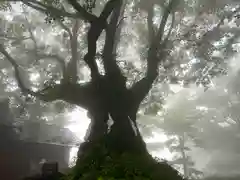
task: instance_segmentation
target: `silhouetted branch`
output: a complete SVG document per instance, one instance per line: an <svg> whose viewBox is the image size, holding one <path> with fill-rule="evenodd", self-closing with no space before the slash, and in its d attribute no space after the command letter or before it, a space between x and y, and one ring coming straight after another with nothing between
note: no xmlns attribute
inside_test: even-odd
<svg viewBox="0 0 240 180"><path fill-rule="evenodd" d="M153 21L153 4L150 8L149 6L147 20L148 30L149 42L152 42L155 36Z"/></svg>
<svg viewBox="0 0 240 180"><path fill-rule="evenodd" d="M89 13L76 1L78 0L68 0L68 3L71 4L78 13L79 14L81 15L83 20L86 20L90 22L91 23L95 20L96 20L97 17L96 16Z"/></svg>
<svg viewBox="0 0 240 180"><path fill-rule="evenodd" d="M21 77L20 68L20 67L16 62L16 60L11 57L9 53L6 51L2 45L0 45L0 51L12 65L14 69L15 77L17 81L19 87L24 94L27 94L35 97L47 102L49 102L57 100L63 100L70 103L78 105L84 108L88 108L92 106L95 102L96 101L96 97L94 97L93 88L94 88L92 84L93 83L86 83L82 85L71 83L70 82L66 84L55 84L48 86L43 89L36 92L26 87Z"/></svg>
<svg viewBox="0 0 240 180"><path fill-rule="evenodd" d="M28 6L34 9L43 13L49 13L55 16L61 16L73 18L85 18L83 17L78 13L70 13L66 11L55 8L51 6L45 4L39 1L35 0L16 0L14 1L19 1Z"/></svg>
<svg viewBox="0 0 240 180"><path fill-rule="evenodd" d="M35 92L26 87L25 86L23 80L21 78L20 68L19 66L9 53L7 52L3 46L4 45L0 45L0 51L7 59L10 62L14 69L15 75L15 77L17 81L19 87L23 93L31 95L45 101L51 101L55 100L58 96L57 92L54 96L49 96L49 94L46 94L46 90L52 87L48 87L42 90Z"/></svg>
<svg viewBox="0 0 240 180"><path fill-rule="evenodd" d="M128 17L122 17L119 21L117 25L117 29L120 25L121 27L121 23L122 24L124 19ZM123 9L124 9L124 8L123 7Z"/></svg>
<svg viewBox="0 0 240 180"><path fill-rule="evenodd" d="M95 79L99 77L99 73L97 65L95 60L96 52L96 44L98 39L102 32L107 26L107 19L114 9L114 8L118 6L120 2L120 0L111 0L107 2L104 8L99 17L95 20L91 22L91 25L87 35L88 43L88 52L85 56L84 59L91 71L91 75L92 79Z"/></svg>
<svg viewBox="0 0 240 180"><path fill-rule="evenodd" d="M36 10L44 13L48 13L54 16L61 16L73 18L80 18L89 22L91 22L98 17L89 13L85 10L82 11L82 9L78 7L78 12L74 13L70 13L62 9L59 9L49 5L47 5L39 1L35 0L13 0L16 1L14 2L19 1L28 6ZM79 4L76 1L72 0L68 0L69 3L72 4L76 3ZM73 7L76 9L76 6Z"/></svg>
<svg viewBox="0 0 240 180"><path fill-rule="evenodd" d="M61 87L60 97L59 99L69 103L77 105L83 108L88 109L92 107L96 102L97 101L97 97L95 95L94 91L95 85L94 87L93 83L89 82L82 84L77 84L69 82L68 83L60 85Z"/></svg>
<svg viewBox="0 0 240 180"><path fill-rule="evenodd" d="M27 28L30 35L30 39L33 41L34 45L34 50L33 48L34 54L34 56L35 62L41 59L45 59L48 58L54 60L59 64L60 64L61 69L64 77L66 73L66 70L65 63L64 59L57 55L51 54L47 54L38 52L38 47L37 42L35 38L31 28L30 27L30 23L29 23L27 18L25 17L26 20L28 24L28 27ZM28 52L30 51L28 50L27 50Z"/></svg>
<svg viewBox="0 0 240 180"><path fill-rule="evenodd" d="M125 10L128 2L126 1L128 0L122 0L122 6L121 4L120 14L118 20L118 24L116 26L116 31L115 40L113 52L113 55L117 55L117 50L118 44L120 41L121 36L121 32L124 21L124 19L127 17L124 17Z"/></svg>
<svg viewBox="0 0 240 180"><path fill-rule="evenodd" d="M165 47L168 41L173 29L175 20L175 13L172 13L172 18L170 27L166 36L164 40L162 41L161 46L161 47Z"/></svg>
<svg viewBox="0 0 240 180"><path fill-rule="evenodd" d="M164 10L160 25L158 29L158 31L156 35L156 40L155 38L153 42L153 46L159 47L156 44L160 41L161 43L162 39L162 36L163 38L165 28L169 15L170 15L173 8L176 2L173 0L171 0L168 5Z"/></svg>
<svg viewBox="0 0 240 180"><path fill-rule="evenodd" d="M118 77L122 75L119 67L116 62L116 53L117 45L119 41L119 37L121 32L121 27L122 26L118 27L119 20L121 16L122 16L124 11L121 12L123 3L122 0L120 0L120 3L116 9L114 9L111 17L110 22L106 29L106 33L104 49L103 50L103 61L105 72L108 76L108 74L115 77Z"/></svg>
<svg viewBox="0 0 240 180"><path fill-rule="evenodd" d="M173 22L172 23L169 31L166 37L163 41L164 30L165 30L167 20L172 11L175 4L174 1L176 0L171 0L168 5L164 11L159 28L155 36L153 36L152 21L151 16L152 18L152 12L153 11L149 10L150 13L148 18L150 31L150 39L152 39L148 52L147 63L147 71L146 76L137 82L130 88L130 93L131 91L134 100L133 102L134 104L135 110L136 112L141 102L146 96L152 87L152 85L158 75L158 68L159 62L164 61L165 59L164 52L163 54L165 48L164 48L171 33L173 26ZM159 58L158 53L160 51L161 56ZM174 16L172 20L172 21L174 21Z"/></svg>

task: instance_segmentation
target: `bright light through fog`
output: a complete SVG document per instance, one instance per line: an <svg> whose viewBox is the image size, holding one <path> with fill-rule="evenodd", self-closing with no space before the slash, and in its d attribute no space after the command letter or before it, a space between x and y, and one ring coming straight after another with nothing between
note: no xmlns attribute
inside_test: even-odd
<svg viewBox="0 0 240 180"><path fill-rule="evenodd" d="M174 154L171 153L168 148L164 148L158 151L153 151L149 153L151 153L153 157L156 157L168 160L172 160ZM168 139L168 137L163 133L159 133L153 132L153 137L146 139L145 140L146 143L159 143L159 145L162 143L166 142Z"/></svg>
<svg viewBox="0 0 240 180"><path fill-rule="evenodd" d="M39 73L31 73L30 76L30 81L34 82L38 80L40 77Z"/></svg>
<svg viewBox="0 0 240 180"><path fill-rule="evenodd" d="M171 83L170 88L174 93L177 93L183 89L183 87L179 85L172 84Z"/></svg>
<svg viewBox="0 0 240 180"><path fill-rule="evenodd" d="M73 167L75 165L77 156L78 148L79 147L72 147L70 151L69 158L69 164L68 162L69 166L69 167Z"/></svg>
<svg viewBox="0 0 240 180"><path fill-rule="evenodd" d="M71 112L66 115L66 118L68 118L69 123L70 124L65 127L67 128L71 131L79 138L81 142L84 141L84 137L85 135L90 122L89 118L87 116L87 111L81 108L76 108L75 110ZM78 148L79 147L72 147L70 151L69 158L69 166L71 167L75 165L75 160L77 156Z"/></svg>
<svg viewBox="0 0 240 180"><path fill-rule="evenodd" d="M162 159L170 161L173 159L174 155L174 154L170 152L168 148L163 148L163 149L159 151L155 151L151 152L151 155L154 157L159 157L157 158Z"/></svg>
<svg viewBox="0 0 240 180"><path fill-rule="evenodd" d="M164 142L168 140L166 139L168 139L166 135L162 133L161 134L159 133L153 132L153 137L151 137L145 140L147 143L160 142Z"/></svg>
<svg viewBox="0 0 240 180"><path fill-rule="evenodd" d="M71 112L66 115L69 121L69 125L65 127L71 130L82 142L84 139L85 134L90 122L89 118L87 116L87 111L81 108L76 108L75 110Z"/></svg>

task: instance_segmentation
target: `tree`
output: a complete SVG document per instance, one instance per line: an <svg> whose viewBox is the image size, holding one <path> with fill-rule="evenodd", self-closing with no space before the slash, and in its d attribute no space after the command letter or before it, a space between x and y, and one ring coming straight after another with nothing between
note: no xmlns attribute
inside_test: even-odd
<svg viewBox="0 0 240 180"><path fill-rule="evenodd" d="M239 148L238 144L239 140L239 123L238 119L239 115L237 108L239 105L239 93L238 84L239 70L235 71L235 68L230 65L231 73L228 74L228 77L223 77L215 81L215 88L209 91L203 96L201 96L196 99L199 104L206 107L206 111L205 111L201 126L203 129L203 133L201 137L204 143L202 145L207 152L211 152L211 160L206 167L206 170L209 169L211 174L215 174L219 176L233 176L238 175L237 167L240 165L238 164L239 158ZM233 60L231 64L237 62L237 60Z"/></svg>
<svg viewBox="0 0 240 180"><path fill-rule="evenodd" d="M239 155L239 148L238 144L239 140L239 133L238 119L239 113L237 109L239 105L239 91L238 84L239 72L234 70L236 68L231 67L238 59L232 61L229 68L230 72L227 77L223 77L213 80L213 88L210 88L207 92L203 93L195 87L188 89L184 89L165 104L164 112L162 114L164 121L163 125L158 127L165 129L165 133L176 136L172 138L175 141L170 140L170 149L173 145L173 150L181 150L179 141L184 138L176 138L184 132L185 132L185 140L190 137L194 144L203 149L199 151L204 151L209 158L205 163L206 163L203 170L205 174L215 174L219 176L233 176L238 174L237 167L239 167L238 163ZM182 163L182 161L177 161L177 163ZM189 149L188 144L184 143Z"/></svg>
<svg viewBox="0 0 240 180"><path fill-rule="evenodd" d="M136 122L136 115L142 102L146 97L155 82L169 81L173 83L190 82L199 80L200 84L207 86L209 82L209 78L222 72L219 64L214 62L214 67L208 68L210 62L216 59L212 57L214 51L232 50L228 42L214 49L206 39L212 42L217 42L224 38L229 30L221 27L225 20L234 20L238 10L227 9L222 12L218 8L227 6L223 2L216 8L208 5L206 10L197 2L194 6L197 11L184 11L185 1L150 1L147 6L143 6L143 1L134 1L135 12L131 11L131 4L121 0L111 0L107 1L98 16L91 12L94 8L96 1L86 1L85 7L74 0L60 2L56 0L50 1L32 1L19 0L22 4L47 15L46 21L56 22L64 31L63 39L68 42L64 45L70 46L70 58L66 59L56 53L58 49L53 49L46 53L47 47L37 42L32 32L32 27L27 24L27 28L18 26L21 36L17 37L19 41L15 47L24 49L23 42L25 38L21 32L27 29L32 41L32 48L25 50L26 56L36 60L50 59L58 63L53 67L49 66L46 70L51 78L43 84L33 84L26 81L27 77L23 78L25 66L18 63L18 58L14 53L16 49L7 49L11 38L3 38L3 42L0 46L0 51L6 60L12 65L18 86L24 95L34 97L46 102L61 100L84 108L89 112L91 130L84 148L80 148L81 154L92 149L97 144L105 145L108 151L120 154L125 153L149 156ZM144 43L139 49L147 49L145 55L146 63L142 63L146 69L145 73L138 74L135 82L128 83L127 74L117 61L118 45L122 37L121 33L125 11L140 14L140 18L146 15L145 22L134 21L147 36L141 39ZM80 56L78 39L80 28L86 21L90 26L86 35L87 43L87 52L82 59L90 70L90 81L82 83L79 82L79 62ZM220 22L211 30L201 30L207 23L198 17L204 17L210 13L213 19ZM186 62L193 58L190 55L203 59L200 63L194 65L188 73L186 73ZM231 30L229 41L239 36L239 29ZM97 43L99 39L104 39L102 52L97 52ZM190 25L180 20L185 16L191 16L193 20ZM154 18L159 12L163 14L157 23ZM159 67L160 63L163 70L164 75L159 77ZM110 118L114 124L109 128L108 123ZM213 9L220 13L216 15L211 14ZM5 1L4 7L9 7L9 1ZM33 86L35 90L27 86L26 82ZM99 66L97 62L100 55L101 62ZM227 53L226 57L231 56L235 53ZM79 163L85 158L79 157ZM182 32L177 32L180 25ZM105 30L105 37L100 36ZM193 25L198 22L197 28ZM19 17L18 21L23 20ZM56 70L62 71L57 73ZM47 78L46 74L43 79ZM195 34L197 30L199 34ZM197 71L201 73L193 73Z"/></svg>
<svg viewBox="0 0 240 180"><path fill-rule="evenodd" d="M169 161L170 164L174 165L180 169L185 177L189 179L199 178L202 176L202 172L201 172L195 168L195 164L190 155L190 153L194 147L202 147L200 143L196 143L198 142L201 136L200 132L200 128L197 124L202 115L196 108L196 101L189 99L187 90L181 93L181 92L166 103L164 108L162 109L162 113L160 117L162 120L158 128L162 128L164 132L168 137L168 139L165 143L165 147L169 148L169 151L175 154L172 160Z"/></svg>
<svg viewBox="0 0 240 180"><path fill-rule="evenodd" d="M182 170L184 177L186 177L189 179L198 179L202 178L203 174L204 173L199 170L197 170L194 166L195 164L190 155L188 155L189 151L191 151L191 147L189 144L189 140L186 140L187 136L184 132L182 136L179 135L179 136L176 135L170 138L165 144L170 151L176 154L175 155L173 159L173 160L168 162L169 164L174 165L179 169Z"/></svg>

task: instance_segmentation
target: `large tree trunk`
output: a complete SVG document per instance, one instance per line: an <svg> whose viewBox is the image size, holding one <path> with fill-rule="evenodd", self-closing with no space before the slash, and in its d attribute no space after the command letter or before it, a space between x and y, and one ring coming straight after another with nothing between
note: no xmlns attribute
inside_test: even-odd
<svg viewBox="0 0 240 180"><path fill-rule="evenodd" d="M113 119L112 119L114 124L110 127L109 126L103 119L96 121L92 119L91 122L90 127L88 131L90 131L85 143L84 142L84 146L88 146L86 144L93 145L93 143L104 143L108 149L109 151L122 154L123 153L147 153L146 145L143 140L141 136L137 127L134 127L129 118L120 116L118 117L115 119L120 118L118 119L122 121L117 121ZM83 150L80 145L79 154L79 155L83 154L85 150ZM86 148L87 152L90 149Z"/></svg>
<svg viewBox="0 0 240 180"><path fill-rule="evenodd" d="M86 141L84 144L85 148L80 147L79 152L80 157L84 153L84 149L89 150L88 145L89 147L96 143L104 143L109 151L117 153L147 153L146 145L143 140L136 123L136 108L132 106L135 105L134 104L129 92L124 85L123 87L119 79L118 83L109 83L105 81L97 82L99 88L96 92L96 99L95 103L92 107L88 109L91 121L90 126L88 130L88 135L85 140ZM110 124L112 120L112 124Z"/></svg>
<svg viewBox="0 0 240 180"><path fill-rule="evenodd" d="M75 167L75 172L73 180L78 180L87 176L86 180L97 179L99 176L98 172L113 171L106 177L117 179L131 179L148 177L153 180L163 179L168 180L184 180L171 166L164 162L157 162L148 152L146 146L135 122L136 120L136 115L133 107L132 106L131 99L125 101L127 96L115 96L114 100L114 104L110 103L112 99L110 92L107 99L105 96L105 100L99 108L102 107L102 111L97 110L91 111L91 122L88 136L85 142L80 145L77 163ZM109 128L108 122L110 118L114 122ZM127 175L128 173L126 169L133 173L131 177ZM111 105L111 107L106 108L106 104ZM127 102L124 107L122 102ZM129 162L134 164L130 165L129 166ZM130 169L134 166L134 170ZM136 175L139 171L142 171L137 175ZM109 111L103 111L105 109ZM128 157L125 160L124 157Z"/></svg>
<svg viewBox="0 0 240 180"><path fill-rule="evenodd" d="M120 83L121 81L114 83L113 82L109 83L109 77L104 76L103 81L99 80L95 82L97 84L96 89L96 99L92 105L88 109L89 116L91 120L90 126L87 133L88 133L84 143L80 145L78 154L77 167L82 167L82 165L86 163L85 157L92 156L92 160L97 162L101 164L106 157L106 153L111 154L119 155L120 158L122 154L130 154L143 156L148 158L149 154L148 151L136 124L136 108L133 107L134 104L129 92L124 85ZM76 179L78 179L81 175L79 168ZM105 152L102 152L102 149L105 149ZM112 124L110 125L111 120Z"/></svg>

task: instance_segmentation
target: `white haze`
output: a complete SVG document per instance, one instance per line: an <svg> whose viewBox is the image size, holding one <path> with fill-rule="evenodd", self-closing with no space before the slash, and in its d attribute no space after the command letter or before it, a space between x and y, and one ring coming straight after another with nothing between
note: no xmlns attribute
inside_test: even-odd
<svg viewBox="0 0 240 180"><path fill-rule="evenodd" d="M213 87L206 91L202 88L192 85L188 88L182 89L175 94L167 98L166 103L164 107L167 112L165 116L162 117L166 120L171 120L171 118L175 118L180 121L181 121L190 116L197 111L206 111L203 120L197 121L193 116L191 120L196 122L196 126L202 127L207 126L208 122L210 122L215 116L219 121L223 120L226 122L219 122L219 125L223 127L228 127L227 114L231 112L224 111L228 103L230 102L236 101L235 96L232 92L240 90L235 88L231 86L239 83L238 73L240 69L239 55L230 61L229 66L229 71L227 76L223 76L213 79ZM239 161L240 159L239 155L234 154L235 151L234 146L234 142L231 142L231 138L224 138L229 135L223 132L222 136L217 137L212 133L210 128L204 138L204 141L211 150L207 150L198 148L194 148L190 153L191 156L195 162L197 168L203 171L205 175L217 174L218 175L223 176L239 174L240 173L239 169L240 165ZM174 116L169 118L168 115ZM225 142L224 139L228 139ZM230 168L230 163L232 165ZM210 111L213 110L213 113Z"/></svg>

